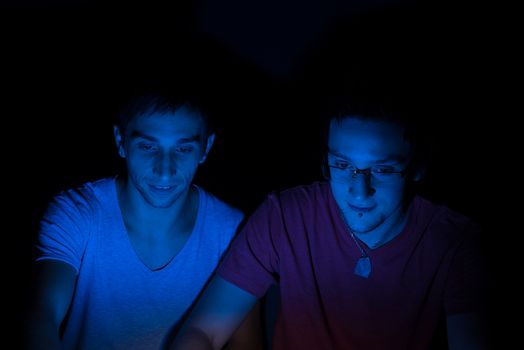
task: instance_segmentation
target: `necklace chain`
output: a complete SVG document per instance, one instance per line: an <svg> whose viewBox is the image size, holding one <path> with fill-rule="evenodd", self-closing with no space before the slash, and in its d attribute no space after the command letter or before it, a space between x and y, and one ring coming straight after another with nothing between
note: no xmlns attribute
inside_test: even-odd
<svg viewBox="0 0 524 350"><path fill-rule="evenodd" d="M364 278L368 278L370 276L372 268L371 263L371 259L363 248L358 242L353 232L349 226L343 213L339 207L339 212L342 217L343 221L349 232L351 237L361 253L361 257L357 261L356 265L354 269L354 274L360 276Z"/></svg>
<svg viewBox="0 0 524 350"><path fill-rule="evenodd" d="M360 251L362 257L367 257L368 255L366 251L364 249L359 243L354 234L348 227L349 231L350 231L350 235L353 240Z"/></svg>
<svg viewBox="0 0 524 350"><path fill-rule="evenodd" d="M359 243L353 232L349 226L343 213L341 209L339 207L339 211L345 225L349 232L350 236L351 237L358 248L360 252L362 257L368 257L368 255L366 251L364 249Z"/></svg>

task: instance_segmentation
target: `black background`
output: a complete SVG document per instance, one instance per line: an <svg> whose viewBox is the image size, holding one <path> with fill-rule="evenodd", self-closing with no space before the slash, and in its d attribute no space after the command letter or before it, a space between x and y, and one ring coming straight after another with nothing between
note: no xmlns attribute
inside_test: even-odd
<svg viewBox="0 0 524 350"><path fill-rule="evenodd" d="M320 179L320 142L316 117L324 97L336 93L359 81L395 87L404 99L412 102L431 126L436 140L435 156L428 176L421 187L424 194L474 218L490 232L495 221L492 207L486 204L492 179L485 169L492 150L486 143L488 129L483 118L489 112L490 72L482 66L487 33L476 15L479 9L472 5L407 1L261 1L245 2L233 0L221 2L202 1L180 1L168 6L155 1L141 2L20 2L4 3L1 8L1 65L4 106L2 113L4 196L4 253L8 289L17 329L24 321L25 299L31 287L31 264L38 220L48 200L60 190L115 173L121 165L114 146L112 124L118 102L134 90L153 85L188 87L201 91L215 111L219 126L215 147L197 176L197 183L249 214L268 192ZM492 237L486 233L486 243L490 246ZM494 282L493 291L502 294Z"/></svg>

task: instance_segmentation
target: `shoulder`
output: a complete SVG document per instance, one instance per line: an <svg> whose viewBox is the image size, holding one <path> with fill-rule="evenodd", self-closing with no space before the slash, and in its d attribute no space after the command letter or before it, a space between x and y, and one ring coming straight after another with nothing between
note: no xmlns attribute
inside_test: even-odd
<svg viewBox="0 0 524 350"><path fill-rule="evenodd" d="M86 214L91 213L99 207L101 202L102 202L112 193L112 189L114 189L114 178L104 178L91 182L87 182L76 187L64 190L55 195L49 204L47 212L48 215L60 211L78 211Z"/></svg>
<svg viewBox="0 0 524 350"><path fill-rule="evenodd" d="M422 223L426 223L431 230L438 233L441 237L446 236L451 239L456 240L461 240L477 236L481 233L481 226L476 222L467 216L443 204L435 203L417 195L414 201L417 213L417 219Z"/></svg>
<svg viewBox="0 0 524 350"><path fill-rule="evenodd" d="M213 194L202 188L197 186L199 194L200 201L201 201L200 205L204 207L206 215L211 215L218 220L223 221L229 221L237 224L244 219L244 213L239 209L227 203Z"/></svg>
<svg viewBox="0 0 524 350"><path fill-rule="evenodd" d="M109 179L104 179L93 182L88 182L73 188L58 193L49 204L40 222L37 245L39 260L50 259L63 261L73 266L78 271L88 242L97 228L100 221L105 212L101 206L107 193L111 193L111 184L115 184Z"/></svg>
<svg viewBox="0 0 524 350"><path fill-rule="evenodd" d="M329 184L324 182L316 182L306 185L301 185L277 191L270 192L250 217L248 221L257 225L265 225L272 221L272 223L279 222L301 220L305 218L312 219L320 208L325 208L329 206L329 199L330 193Z"/></svg>
<svg viewBox="0 0 524 350"><path fill-rule="evenodd" d="M297 208L303 208L318 205L319 202L327 201L329 197L329 183L325 182L314 182L307 185L301 185L293 187L280 191L274 191L267 195L266 203L270 205L275 205L284 209Z"/></svg>

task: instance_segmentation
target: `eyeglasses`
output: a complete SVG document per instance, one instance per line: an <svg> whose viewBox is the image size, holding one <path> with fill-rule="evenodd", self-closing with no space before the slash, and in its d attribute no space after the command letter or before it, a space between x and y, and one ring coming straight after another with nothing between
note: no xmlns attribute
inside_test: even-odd
<svg viewBox="0 0 524 350"><path fill-rule="evenodd" d="M403 170L398 170L391 166L386 166L382 165L374 166L364 169L358 169L346 161L334 160L330 164L328 159L327 165L330 169L330 176L333 181L348 183L352 180L356 178L357 174L362 174L366 176L369 176L374 180L381 183L389 183L398 181L403 178L408 171L411 165L411 161Z"/></svg>

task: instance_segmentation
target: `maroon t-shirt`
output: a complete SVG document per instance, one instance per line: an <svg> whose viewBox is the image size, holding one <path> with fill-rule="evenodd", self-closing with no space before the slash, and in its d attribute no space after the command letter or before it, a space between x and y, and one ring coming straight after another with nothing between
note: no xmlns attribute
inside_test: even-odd
<svg viewBox="0 0 524 350"><path fill-rule="evenodd" d="M420 197L416 197L409 211L409 218L404 230L390 242L374 250L368 250L372 265L371 275L366 279L353 273L356 262L361 254L351 237L340 214L328 183L323 182L271 194L248 221L219 269L219 276L258 297L262 297L271 284L279 284L281 303L273 340L273 349L283 350L302 349L427 349L437 329L439 318L446 315L475 311L479 307L480 300L477 295L483 279L479 263L478 226L465 217L443 206L435 205Z"/></svg>

